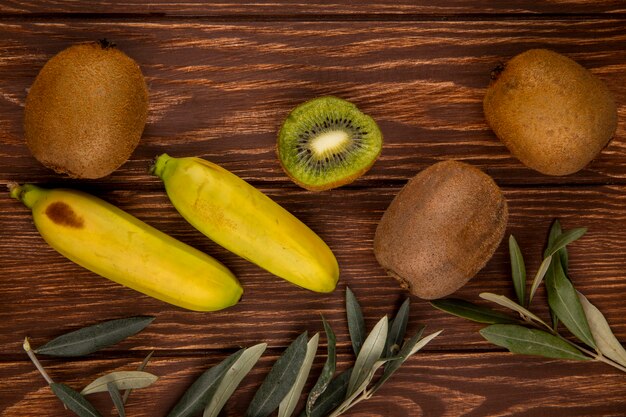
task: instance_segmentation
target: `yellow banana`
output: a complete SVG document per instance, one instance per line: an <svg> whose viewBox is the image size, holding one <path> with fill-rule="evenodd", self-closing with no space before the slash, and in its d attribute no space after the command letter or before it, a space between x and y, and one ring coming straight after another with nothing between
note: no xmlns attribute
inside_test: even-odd
<svg viewBox="0 0 626 417"><path fill-rule="evenodd" d="M234 275L223 265L209 256L161 232L114 206L89 194L67 189L45 189L29 184L12 186L11 195L32 210L34 223L45 241L57 251L74 262L106 278L168 303L195 311L211 311L225 308L238 303L243 291Z"/></svg>
<svg viewBox="0 0 626 417"><path fill-rule="evenodd" d="M276 275L304 288L318 292L332 292L339 278L339 268L335 257L327 245L309 228L264 194L240 178L217 165L199 158L174 158L163 153L155 162L152 172L163 180L169 198L181 215L198 230L223 247Z"/></svg>

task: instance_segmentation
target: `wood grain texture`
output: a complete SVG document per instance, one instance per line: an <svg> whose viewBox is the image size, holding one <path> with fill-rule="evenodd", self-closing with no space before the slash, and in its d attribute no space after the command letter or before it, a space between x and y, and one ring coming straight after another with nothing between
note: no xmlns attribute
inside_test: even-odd
<svg viewBox="0 0 626 417"><path fill-rule="evenodd" d="M302 330L321 331L320 312L333 324L341 346L349 343L345 321L343 287L348 284L362 300L367 323L371 326L384 314L392 314L405 297L395 280L388 278L376 262L372 250L372 241L377 222L399 189L394 187L362 190L335 190L323 193L311 193L287 186L263 190L317 232L335 252L342 270L339 289L330 297L303 290L277 278L215 245L185 222L169 204L163 192L153 192L100 190L97 194L163 231L216 257L227 265L240 279L245 289L242 301L235 307L216 313L192 313L157 301L95 275L68 261L47 246L32 224L28 210L4 194L0 200L2 250L0 257L2 272L0 291L7 299L0 306L0 351L14 355L19 353L21 339L27 335L42 343L63 332L101 319L142 314L156 315L157 319L142 338L141 349L228 349L262 340L274 347L284 347ZM604 311L618 338L626 341L626 321L623 316L626 261L622 242L626 241L626 186L606 186L586 188L544 188L505 189L511 212L508 232L516 236L525 256L529 271L536 271L551 219L559 217L565 228L589 226L589 233L571 248L571 276L577 287ZM494 349L476 333L481 326L445 315L415 297L410 322L451 329L431 345L430 349ZM476 301L482 291L512 294L506 244L502 243L487 267L456 295ZM537 298L538 311L546 316L545 299ZM113 350L125 349L129 344L123 344Z"/></svg>
<svg viewBox="0 0 626 417"><path fill-rule="evenodd" d="M34 227L27 209L0 192L0 413L0 417L67 414L22 352L20 343L27 334L37 346L62 333L108 319L149 313L157 318L143 333L82 360L43 360L53 377L78 389L104 372L134 369L149 350L157 350L149 370L162 377L155 386L133 393L128 408L129 416L164 416L195 377L239 347L268 341L270 349L227 406L224 416L240 417L279 352L302 331L321 332L320 312L336 330L342 370L352 362L342 293L348 284L360 299L368 327L397 309L407 295L378 266L371 250L377 221L402 185L417 172L440 160L453 158L472 163L492 175L503 188L509 202L510 220L507 233L515 234L531 272L536 271L550 221L558 216L566 228L588 226L588 235L571 246L571 280L605 314L618 338L625 343L626 243L626 54L626 5L622 0L476 1L454 0L350 2L289 0L248 2L160 1L52 1L10 0L0 2L0 187L14 181L80 188L106 199L165 232L218 258L238 275L247 292L236 307L218 313L195 313L169 306L103 279L69 262L46 245ZM483 326L444 314L413 297L409 333L420 323L428 324L427 331L446 330L422 354L409 362L374 399L351 410L346 417L623 416L626 408L624 374L602 364L568 362L506 354L483 340L477 332ZM74 43L107 37L140 64L150 87L149 121L140 145L124 167L102 180L80 181L63 179L44 168L28 154L21 125L26 92L43 64L56 53ZM518 53L534 47L547 47L572 57L604 80L618 102L619 124L615 139L585 170L567 177L549 177L533 172L514 159L485 125L481 103L492 67ZM165 151L175 156L202 155L256 185L316 231L336 253L342 270L340 285L331 296L304 291L223 250L189 226L171 207L159 181L145 173L151 159ZM309 193L292 184L281 170L274 153L277 130L290 109L309 98L330 93L351 100L378 121L386 139L382 156L369 173L350 186L322 193ZM456 295L475 301L483 290L513 296L506 244L502 244L488 265ZM115 415L107 396L93 397L105 416ZM538 314L548 317L542 289L536 300ZM313 370L319 373L324 357L319 356Z"/></svg>
<svg viewBox="0 0 626 417"><path fill-rule="evenodd" d="M390 181L402 182L436 161L448 158L462 159L484 169L502 184L626 183L626 123L620 123L615 139L587 169L567 177L550 177L534 172L515 160L487 127L482 114L482 100L491 69L500 61L532 47L550 47L575 59L605 81L617 99L620 122L626 115L626 84L622 80L626 67L626 27L621 20L477 22L336 22L332 24L292 22L268 23L210 24L199 22L84 22L71 20L54 22L16 22L0 24L0 126L2 180L48 181L52 174L33 160L24 145L21 123L26 91L47 59L72 43L105 37L117 41L120 48L140 63L151 89L149 119L142 141L129 162L103 182L129 188L150 186L144 173L151 158L166 150L175 155L200 155L208 158L248 180L258 182L287 182L275 156L275 137L284 118L295 105L318 95L334 94L354 102L379 122L386 143L379 161L355 186L367 187Z"/></svg>
<svg viewBox="0 0 626 417"><path fill-rule="evenodd" d="M276 16L280 17L302 16L320 19L320 14L326 18L364 16L390 15L396 18L411 15L422 15L426 17L435 15L527 13L538 14L552 13L567 14L618 13L626 12L625 2L618 0L599 0L591 2L583 0L556 0L536 1L513 0L493 1L485 0L469 2L464 0L430 0L417 2L409 0L343 1L331 0L304 1L300 0L263 0L254 2L237 0L210 2L199 0L190 0L183 2L161 0L145 2L140 0L87 1L77 0L57 0L53 2L43 2L35 0L8 0L0 4L0 13L11 14L46 13L99 13L104 14L123 13L145 14L153 17L162 15L177 16L264 16Z"/></svg>
<svg viewBox="0 0 626 417"><path fill-rule="evenodd" d="M517 357L507 353L494 352L478 354L438 353L419 353L408 361L373 398L360 404L344 415L354 417L422 417L541 416L545 417L574 416L622 417L626 404L626 390L622 374L600 363L586 362L565 362L532 357ZM127 415L135 417L164 417L187 387L206 369L220 362L227 354L178 357L160 357L157 352L146 370L160 376L159 380L152 386L132 393L127 405ZM6 408L0 412L0 417L17 417L40 415L43 409L46 415L65 415L62 406L30 363L21 361L4 363L0 387ZM114 370L134 370L141 358L117 358L73 361L74 362L44 361L44 365L55 381L66 383L79 390L96 377ZM248 404L279 353L267 351L226 406L222 415L232 417L243 416ZM104 416L115 416L111 403L106 393L89 396ZM340 352L338 369L347 369L355 360L347 352ZM318 357L311 374L317 376L323 364L323 357ZM304 390L309 389L314 382L313 375Z"/></svg>

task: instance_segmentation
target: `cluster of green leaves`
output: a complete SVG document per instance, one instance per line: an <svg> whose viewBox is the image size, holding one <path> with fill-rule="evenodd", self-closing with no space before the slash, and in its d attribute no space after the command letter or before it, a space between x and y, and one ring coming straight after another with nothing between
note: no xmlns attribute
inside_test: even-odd
<svg viewBox="0 0 626 417"><path fill-rule="evenodd" d="M578 228L563 232L557 219L550 230L547 247L541 264L530 285L530 290L527 294L527 281L526 270L522 254L515 238L510 235L509 246L513 284L518 303L505 296L482 292L479 297L518 313L514 316L460 299L444 299L431 302L434 307L463 318L490 325L480 330L480 334L489 341L514 353L537 355L552 358L576 360L595 360L600 361L626 372L626 351L614 335L602 313L581 294L574 287L568 276L568 264L569 258L566 246L586 234L586 228ZM551 315L551 324L547 323L531 311L530 307L537 290L543 282L545 286ZM560 323L585 346L572 342L560 333Z"/></svg>
<svg viewBox="0 0 626 417"><path fill-rule="evenodd" d="M356 359L353 367L336 375L336 337L329 323L322 317L327 343L326 361L314 386L308 394L301 417L337 417L359 402L371 398L405 361L437 336L441 331L422 338L423 326L409 339L404 341L409 317L409 298L404 302L393 320L382 317L368 335L358 300L348 287L346 291L346 307L349 332ZM63 357L83 356L112 345L140 331L153 321L153 317L135 317L126 319L113 320L78 330L61 336L35 350L31 349L27 338L24 343L24 348L53 391L66 407L81 417L99 417L99 413L84 396L99 392L108 392L120 416L125 417L124 405L131 390L147 387L157 380L157 376L144 371L151 355L144 360L137 371L119 371L106 374L91 382L80 393L64 384L54 383L36 358L35 353ZM274 364L246 410L245 417L267 417L278 408L278 417L291 417L296 409L316 356L320 337L319 332L309 339L306 331L291 343ZM262 343L238 351L203 373L188 389L169 413L167 417L186 417L203 413L203 417L217 417L243 379L260 359L268 345Z"/></svg>
<svg viewBox="0 0 626 417"><path fill-rule="evenodd" d="M349 287L346 291L346 308L349 331L356 360L353 367L336 375L336 336L329 323L322 317L327 343L327 352L325 364L314 386L308 394L301 417L337 417L361 401L370 398L410 356L417 352L441 332L422 338L423 327L410 339L404 342L409 315L409 299L405 301L393 321L384 316L370 332L366 333L365 323L359 303ZM306 331L292 342L275 363L246 410L245 417L267 417L278 408L278 417L289 417L293 415L317 353L320 335L316 334L309 339ZM261 344L237 352L203 374L189 388L181 399L169 413L167 417L186 417L194 415L204 409L204 417L213 417L217 416L242 379L260 357L267 345ZM377 372L384 365L384 369L378 379L374 382ZM244 361L246 366L237 364Z"/></svg>
<svg viewBox="0 0 626 417"><path fill-rule="evenodd" d="M108 392L120 417L125 417L125 404L132 389L144 388L156 382L159 377L144 371L152 355L152 352L145 358L136 371L119 371L106 374L96 379L85 387L80 393L65 384L54 382L43 368L35 355L40 354L59 357L78 357L90 354L104 348L115 344L141 331L153 321L153 317L140 316L123 319L111 320L62 335L36 349L31 349L28 337L24 342L24 349L49 384L52 391L63 402L65 406L79 416L90 417L99 417L99 413L95 408L84 396L101 392Z"/></svg>

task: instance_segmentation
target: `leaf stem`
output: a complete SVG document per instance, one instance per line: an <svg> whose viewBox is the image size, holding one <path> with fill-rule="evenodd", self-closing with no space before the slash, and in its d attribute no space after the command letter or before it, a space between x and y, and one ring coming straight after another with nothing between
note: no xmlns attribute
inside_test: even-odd
<svg viewBox="0 0 626 417"><path fill-rule="evenodd" d="M614 367L622 372L626 372L626 367L623 366L605 357L605 356L589 350L569 340L558 333L558 331L549 326L543 322L541 322L553 335L559 338L582 352L594 360L602 362L606 364ZM529 324L537 328L540 328L536 322L525 317L525 321Z"/></svg>
<svg viewBox="0 0 626 417"><path fill-rule="evenodd" d="M23 345L23 348L37 369L49 385L55 383L45 370L41 364L32 350L29 342L28 337L25 337Z"/></svg>

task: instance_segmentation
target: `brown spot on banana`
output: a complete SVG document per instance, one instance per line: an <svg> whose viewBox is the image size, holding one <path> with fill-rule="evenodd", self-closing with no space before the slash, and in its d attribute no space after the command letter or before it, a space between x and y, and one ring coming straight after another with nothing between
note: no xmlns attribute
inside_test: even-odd
<svg viewBox="0 0 626 417"><path fill-rule="evenodd" d="M64 226L75 228L83 228L84 224L83 218L77 215L71 207L64 202L58 201L54 202L47 207L45 213L54 223Z"/></svg>

